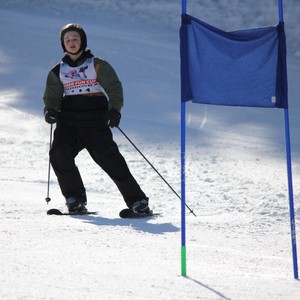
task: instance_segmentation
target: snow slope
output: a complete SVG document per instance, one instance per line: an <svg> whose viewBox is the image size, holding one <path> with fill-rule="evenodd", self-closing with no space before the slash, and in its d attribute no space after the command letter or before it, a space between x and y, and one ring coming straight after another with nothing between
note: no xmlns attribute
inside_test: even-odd
<svg viewBox="0 0 300 300"><path fill-rule="evenodd" d="M66 217L46 216L46 210L53 207L64 209L64 203L53 173L51 177L50 196L52 200L48 206L44 200L46 196L49 140L49 125L44 122L42 98L47 72L62 56L58 38L59 28L69 22L79 22L88 34L88 44L95 54L107 59L117 71L123 83L125 98L121 127L173 187L180 194L180 149L179 128L180 106L178 31L180 20L180 1L155 0L141 1L86 1L1 0L0 18L4 26L1 32L0 59L0 121L1 125L0 144L0 230L1 248L0 299L259 299L299 299L300 283L293 278L282 110L219 107L187 104L187 204L195 211L197 218L187 212L187 277L180 276L180 201L117 129L113 130L115 138L133 173L150 198L152 208L164 215L152 220L123 220L118 218L118 213L124 206L121 197L109 178L95 165L84 150L76 160L88 189L88 209L99 211L97 216ZM277 23L276 1L266 0L261 8L258 1L193 1L188 5L190 12L208 22L226 29L236 29ZM299 28L300 2L284 0L289 54L288 58L292 149L296 219L296 226L300 222L299 189L300 174L299 165L300 145L298 135L300 108L298 97L300 88L298 82L300 72L299 49Z"/></svg>

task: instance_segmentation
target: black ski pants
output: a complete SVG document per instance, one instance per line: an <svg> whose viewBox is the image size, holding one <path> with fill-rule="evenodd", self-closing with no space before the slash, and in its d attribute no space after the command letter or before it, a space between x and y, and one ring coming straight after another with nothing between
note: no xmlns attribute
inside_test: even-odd
<svg viewBox="0 0 300 300"><path fill-rule="evenodd" d="M132 175L125 160L119 151L117 144L113 140L112 133L109 126L85 128L79 128L64 126L57 126L54 133L54 138L50 153L50 161L58 180L59 185L65 198L76 197L85 194L84 184L79 171L75 163L75 158L80 151L85 148L89 153L93 159L110 177L114 182L123 196L124 200L129 208L130 208L134 202L147 198Z"/></svg>

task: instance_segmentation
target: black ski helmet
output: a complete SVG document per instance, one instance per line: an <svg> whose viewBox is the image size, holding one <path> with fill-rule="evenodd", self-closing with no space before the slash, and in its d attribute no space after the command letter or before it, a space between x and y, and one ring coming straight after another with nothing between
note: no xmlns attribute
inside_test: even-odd
<svg viewBox="0 0 300 300"><path fill-rule="evenodd" d="M87 37L85 32L79 24L71 23L62 27L60 33L61 46L62 46L64 52L67 52L64 43L64 37L65 33L70 31L74 31L78 32L81 38L81 46L79 50L76 54L83 50L85 50L87 46Z"/></svg>

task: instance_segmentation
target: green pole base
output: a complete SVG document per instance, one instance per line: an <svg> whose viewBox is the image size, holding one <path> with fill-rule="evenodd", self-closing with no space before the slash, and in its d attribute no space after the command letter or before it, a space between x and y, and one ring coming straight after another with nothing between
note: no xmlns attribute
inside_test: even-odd
<svg viewBox="0 0 300 300"><path fill-rule="evenodd" d="M187 247L183 246L181 248L181 274L182 276L186 276L186 248Z"/></svg>

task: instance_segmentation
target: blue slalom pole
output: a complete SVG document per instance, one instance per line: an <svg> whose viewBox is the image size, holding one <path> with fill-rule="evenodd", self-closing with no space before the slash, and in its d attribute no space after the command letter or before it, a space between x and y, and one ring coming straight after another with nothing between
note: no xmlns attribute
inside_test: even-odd
<svg viewBox="0 0 300 300"><path fill-rule="evenodd" d="M283 12L283 4L282 0L278 0L278 9L279 21L282 22L284 21Z"/></svg>
<svg viewBox="0 0 300 300"><path fill-rule="evenodd" d="M287 171L288 179L289 204L290 214L291 239L292 244L293 264L294 279L298 279L298 268L297 255L296 232L295 218L294 207L293 186L292 173L292 166L291 153L290 138L289 117L289 113L288 108L285 108L284 111L285 128L286 146ZM279 22L284 22L283 11L283 4L282 0L278 0L278 8Z"/></svg>
<svg viewBox="0 0 300 300"><path fill-rule="evenodd" d="M186 125L185 115L186 105L182 100L181 105L181 274L182 276L186 276L186 229L185 222L186 224L185 215L185 151L186 135L185 137Z"/></svg>
<svg viewBox="0 0 300 300"><path fill-rule="evenodd" d="M293 264L294 278L298 280L298 270L297 253L296 234L296 230L295 221L293 191L292 174L291 153L290 140L289 119L289 114L288 109L284 109L285 123L286 146L287 167L288 181L289 200L290 216L291 238L292 244Z"/></svg>
<svg viewBox="0 0 300 300"><path fill-rule="evenodd" d="M182 277L187 275L186 270L186 233L185 204L186 200L185 199L186 195L185 194L185 155L186 133L186 105L185 100L184 102L182 98L181 103L181 273ZM182 14L186 14L186 0L182 0Z"/></svg>
<svg viewBox="0 0 300 300"><path fill-rule="evenodd" d="M182 0L182 14L186 14L187 8L187 1L186 0Z"/></svg>

